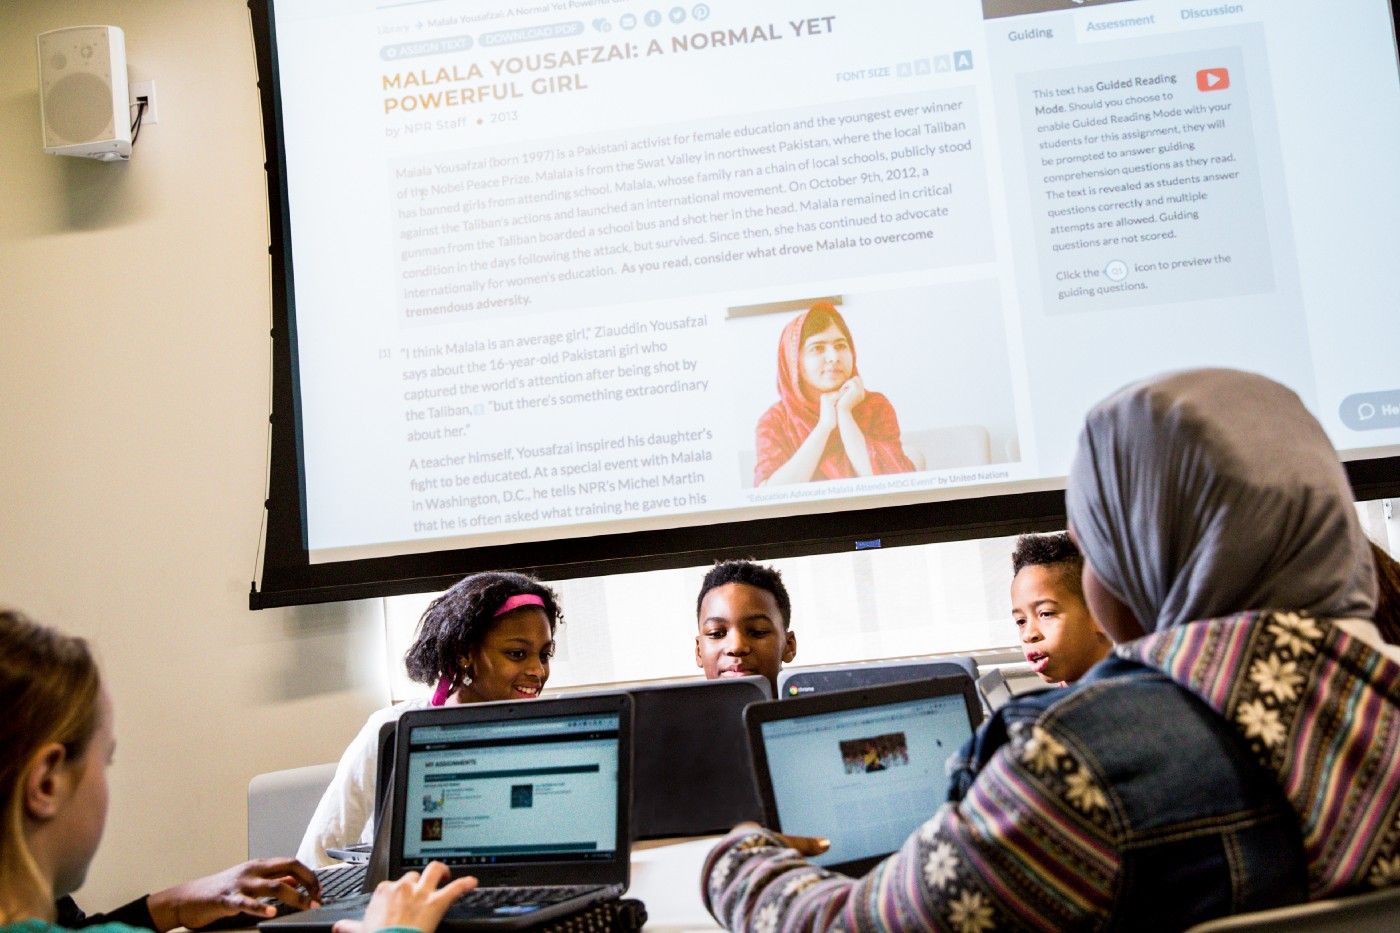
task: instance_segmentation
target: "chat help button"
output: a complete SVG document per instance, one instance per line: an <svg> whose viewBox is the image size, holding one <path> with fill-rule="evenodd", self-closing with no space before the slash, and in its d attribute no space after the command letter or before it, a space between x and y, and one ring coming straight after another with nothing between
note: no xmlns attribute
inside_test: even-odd
<svg viewBox="0 0 1400 933"><path fill-rule="evenodd" d="M1359 393L1348 396L1341 402L1339 413L1344 424L1349 428L1355 430L1374 430L1400 427L1400 389L1380 392Z"/></svg>

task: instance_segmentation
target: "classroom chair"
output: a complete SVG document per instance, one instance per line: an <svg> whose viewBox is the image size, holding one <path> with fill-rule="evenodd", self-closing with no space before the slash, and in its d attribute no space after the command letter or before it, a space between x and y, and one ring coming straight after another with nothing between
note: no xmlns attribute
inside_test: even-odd
<svg viewBox="0 0 1400 933"><path fill-rule="evenodd" d="M336 763L332 762L255 775L248 785L248 859L295 855L307 827L319 801L335 774Z"/></svg>

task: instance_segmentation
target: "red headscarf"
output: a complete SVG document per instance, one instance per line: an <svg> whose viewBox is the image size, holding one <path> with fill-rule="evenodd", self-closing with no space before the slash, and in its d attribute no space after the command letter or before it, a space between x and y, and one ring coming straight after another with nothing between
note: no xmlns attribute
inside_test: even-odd
<svg viewBox="0 0 1400 933"><path fill-rule="evenodd" d="M760 419L756 432L757 455L754 482L759 485L790 459L816 425L820 411L820 400L803 391L800 363L804 327L810 315L820 313L829 318L845 335L852 349L852 377L858 375L854 342L845 321L830 302L818 302L786 324L780 338L778 350L777 384L779 399ZM914 466L902 449L896 414L888 399L879 393L867 391L864 400L852 410L853 418L864 435L873 470L876 475L914 471ZM838 430L833 430L812 480L851 478L856 474L843 446Z"/></svg>

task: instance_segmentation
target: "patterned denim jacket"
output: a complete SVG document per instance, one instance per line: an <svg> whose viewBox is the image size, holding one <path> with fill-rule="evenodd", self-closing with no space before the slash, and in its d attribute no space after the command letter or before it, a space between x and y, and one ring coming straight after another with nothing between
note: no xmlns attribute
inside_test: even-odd
<svg viewBox="0 0 1400 933"><path fill-rule="evenodd" d="M769 833L732 834L711 853L701 882L708 907L731 929L934 929L976 933L1007 929L1179 929L1211 917L1400 881L1400 666L1325 620L1265 611L1183 626L1122 646L1075 686L1016 699L985 724L955 766L951 799L892 856L862 879L845 879L808 864Z"/></svg>

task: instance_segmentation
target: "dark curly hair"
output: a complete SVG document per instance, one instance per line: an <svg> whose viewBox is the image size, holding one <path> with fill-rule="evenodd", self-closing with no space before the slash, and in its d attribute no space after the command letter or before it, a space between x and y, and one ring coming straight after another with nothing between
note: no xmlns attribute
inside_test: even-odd
<svg viewBox="0 0 1400 933"><path fill-rule="evenodd" d="M770 593L774 598L781 614L784 629L790 626L791 608L789 595L782 581L780 571L748 560L727 560L716 563L705 576L697 600L697 619L700 614L705 596L714 588L733 583L740 583L756 587Z"/></svg>
<svg viewBox="0 0 1400 933"><path fill-rule="evenodd" d="M1019 537L1012 555L1013 576L1027 566L1044 566L1060 569L1067 584L1078 596L1083 597L1081 577L1084 560L1081 553L1066 531L1047 534L1026 534Z"/></svg>
<svg viewBox="0 0 1400 933"><path fill-rule="evenodd" d="M460 676L459 659L481 643L493 625L495 612L513 595L532 594L541 597L552 635L564 620L557 595L551 588L526 575L512 572L484 572L468 576L443 593L429 605L420 619L416 639L404 655L407 672L414 681L432 685L445 676L455 680Z"/></svg>

